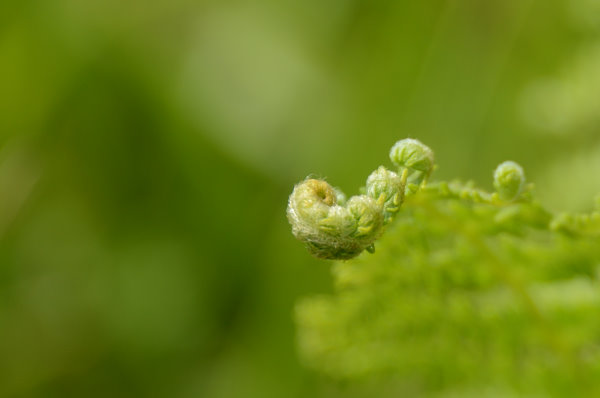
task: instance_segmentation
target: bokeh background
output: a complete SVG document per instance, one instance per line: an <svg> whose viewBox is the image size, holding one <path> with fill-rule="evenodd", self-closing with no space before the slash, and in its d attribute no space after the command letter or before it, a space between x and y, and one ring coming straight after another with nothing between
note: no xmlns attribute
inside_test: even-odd
<svg viewBox="0 0 600 398"><path fill-rule="evenodd" d="M254 2L213 0L7 0L0 2L0 397L341 397L359 393L303 368L296 353L292 308L299 297L331 290L328 263L312 259L290 233L284 210L293 184L310 174L322 176L353 195L373 168L388 163L387 150L396 140L410 136L422 140L436 151L439 178L461 177L491 188L491 172L499 162L510 158L523 164L541 199L553 210L587 210L600 186L600 0L441 0L419 1L375 0L263 0Z"/></svg>

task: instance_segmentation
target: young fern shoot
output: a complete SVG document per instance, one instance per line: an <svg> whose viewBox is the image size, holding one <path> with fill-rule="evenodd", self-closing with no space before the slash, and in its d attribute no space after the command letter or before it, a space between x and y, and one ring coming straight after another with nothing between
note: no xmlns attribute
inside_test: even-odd
<svg viewBox="0 0 600 398"><path fill-rule="evenodd" d="M397 141L390 153L390 158L398 168L398 174L381 166L370 174L366 182L366 194L353 196L346 202L341 191L329 185L325 180L307 179L296 185L288 201L287 216L292 227L292 231L296 238L304 242L311 254L324 259L350 259L360 254L363 250L374 251L374 243L383 232L383 226L391 222L403 203L408 183L415 184L424 184L434 168L433 152L419 141L412 139Z"/></svg>

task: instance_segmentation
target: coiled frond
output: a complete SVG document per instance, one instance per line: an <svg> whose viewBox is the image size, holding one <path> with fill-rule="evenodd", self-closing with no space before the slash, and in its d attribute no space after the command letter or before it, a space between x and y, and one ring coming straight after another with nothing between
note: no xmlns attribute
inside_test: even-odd
<svg viewBox="0 0 600 398"><path fill-rule="evenodd" d="M375 240L381 236L384 225L390 222L403 204L409 177L423 185L433 168L433 152L417 140L408 139L399 141L395 144L390 156L399 169L399 174L389 170L381 166L370 174L366 182L365 195L352 196L346 203L345 196L341 191L330 186L325 180L307 179L296 185L288 201L287 216L292 227L292 231L296 238L304 242L311 254L324 259L351 259L366 249L373 253Z"/></svg>

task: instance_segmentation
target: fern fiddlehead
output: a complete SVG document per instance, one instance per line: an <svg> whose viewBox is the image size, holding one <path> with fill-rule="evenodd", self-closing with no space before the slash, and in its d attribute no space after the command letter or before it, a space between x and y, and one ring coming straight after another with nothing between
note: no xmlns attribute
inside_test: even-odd
<svg viewBox="0 0 600 398"><path fill-rule="evenodd" d="M288 201L287 216L292 227L292 231L296 238L304 242L311 254L324 259L349 259L355 257L366 249L373 253L375 240L383 233L383 226L391 222L403 203L408 182L424 185L434 166L433 152L419 141L412 139L397 141L390 153L390 159L399 167L399 174L389 170L381 166L370 174L366 182L365 194L353 196L347 202L341 191L330 186L325 180L307 179L296 185Z"/></svg>

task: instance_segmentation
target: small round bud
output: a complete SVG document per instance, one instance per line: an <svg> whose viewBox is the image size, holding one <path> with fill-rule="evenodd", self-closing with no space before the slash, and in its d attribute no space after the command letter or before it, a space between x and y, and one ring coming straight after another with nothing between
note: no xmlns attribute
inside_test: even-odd
<svg viewBox="0 0 600 398"><path fill-rule="evenodd" d="M366 184L366 194L375 200L383 208L385 224L390 221L398 210L403 201L405 185L399 175L389 170L382 166L369 175Z"/></svg>
<svg viewBox="0 0 600 398"><path fill-rule="evenodd" d="M525 183L525 177L524 172L521 166L515 162L511 161L505 161L497 167L494 173L494 186L500 198L505 201L513 201L521 192Z"/></svg>
<svg viewBox="0 0 600 398"><path fill-rule="evenodd" d="M376 239L379 237L384 219L381 208L373 198L365 195L358 195L352 197L347 204L347 209L354 217L357 224L353 236L361 239L367 242L361 250L365 249L369 245Z"/></svg>
<svg viewBox="0 0 600 398"><path fill-rule="evenodd" d="M394 144L390 151L390 158L392 162L400 168L408 169L411 174L416 172L420 172L416 181L420 182L428 177L433 170L434 164L434 155L431 149L416 139L407 138L399 141Z"/></svg>

